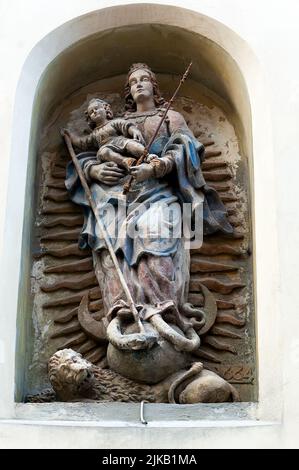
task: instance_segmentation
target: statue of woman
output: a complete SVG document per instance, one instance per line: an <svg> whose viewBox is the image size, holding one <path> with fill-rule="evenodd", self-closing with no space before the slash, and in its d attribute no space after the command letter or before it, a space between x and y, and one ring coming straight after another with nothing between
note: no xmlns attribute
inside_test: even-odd
<svg viewBox="0 0 299 470"><path fill-rule="evenodd" d="M204 146L196 140L181 114L171 109L149 151L150 158L138 166L132 166L129 171L134 178L129 194L123 195L123 188L130 175L114 162L99 163L94 152L84 152L77 156L87 179L102 220L110 237L119 264L143 322L149 325L148 331L158 331L159 335L183 354L199 348L199 333L207 329L207 319L203 310L194 307L187 302L190 261L189 251L184 244L184 236L178 236L182 223L182 205L189 202L192 215L201 214L203 236L219 231L230 235L233 230L227 219L226 210L215 190L206 184L201 171L201 164L204 158ZM85 218L80 240L80 248L90 246L93 251L94 267L101 289L106 318L103 329L112 345L120 350L141 350L146 352L152 346L146 336L138 335L133 327L133 321L116 272L73 165L68 165L66 185L74 202L83 206ZM155 75L147 65L139 63L131 65L125 87L126 112L123 117L136 125L141 132L146 144L150 141L160 121L167 104L160 93ZM142 377L142 371L139 379L149 382L153 379Z"/></svg>

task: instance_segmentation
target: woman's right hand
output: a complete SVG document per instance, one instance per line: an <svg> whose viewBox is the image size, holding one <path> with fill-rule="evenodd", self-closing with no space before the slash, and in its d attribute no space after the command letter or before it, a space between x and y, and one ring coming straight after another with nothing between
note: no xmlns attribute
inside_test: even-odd
<svg viewBox="0 0 299 470"><path fill-rule="evenodd" d="M110 186L117 185L121 178L122 178L126 175L125 170L121 168L114 162L104 162L97 165L93 165L90 169L90 177L100 182Z"/></svg>

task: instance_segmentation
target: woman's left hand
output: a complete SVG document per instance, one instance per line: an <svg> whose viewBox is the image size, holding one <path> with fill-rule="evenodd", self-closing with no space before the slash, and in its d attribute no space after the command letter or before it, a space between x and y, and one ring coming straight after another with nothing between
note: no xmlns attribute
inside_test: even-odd
<svg viewBox="0 0 299 470"><path fill-rule="evenodd" d="M153 177L154 175L154 169L152 165L147 163L143 163L137 166L132 166L130 170L131 175L135 178L137 182L141 182Z"/></svg>

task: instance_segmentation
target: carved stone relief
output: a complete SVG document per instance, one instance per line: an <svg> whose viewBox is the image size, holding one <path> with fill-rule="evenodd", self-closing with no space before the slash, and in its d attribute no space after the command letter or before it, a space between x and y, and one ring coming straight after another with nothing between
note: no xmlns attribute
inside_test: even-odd
<svg viewBox="0 0 299 470"><path fill-rule="evenodd" d="M201 165L202 175L209 186L215 189L227 211L227 220L233 228L232 234L219 230L204 236L202 247L190 250L188 302L191 308L178 311L188 323L193 317L194 331L200 340L198 346L189 351L164 337L159 339L159 346L168 358L151 355L152 348L137 350L140 346L135 344L123 352L119 342L138 333L134 324L125 328L116 323L120 306L115 314L106 297L113 294L107 292L100 276L109 276L112 271L110 257L97 259L89 246L81 250L78 245L84 221L81 207L73 202L65 187L66 169L70 157L61 139L57 138L61 126L80 136L88 136L90 132L84 113L91 98L99 98L109 103L115 116L123 115L125 105L121 91L110 93L93 85L77 92L58 108L44 132L40 148L39 186L32 273L32 289L34 297L33 320L35 332L33 357L28 377L28 401L95 399L99 401L140 401L186 403L241 400L250 402L256 398L256 385L250 213L249 200L248 170L245 157L241 155L239 142L228 111L221 108L215 97L204 93L189 97L180 94L172 108L184 117L188 127L205 149L205 158ZM174 320L173 312L168 312L169 317L162 317L179 339L185 338L183 326ZM60 363L67 366L73 381L68 389L63 376L56 380ZM146 333L159 331L158 315L146 312L144 318L154 318L147 327ZM196 330L196 315L207 310L206 327ZM143 352L146 357L139 372L135 357ZM163 87L162 95L166 100L170 98L172 90ZM108 325L115 332L116 344L107 334ZM56 393L42 393L51 384ZM209 390L208 396L203 396L202 391L207 386ZM71 358L78 364L74 369ZM163 366L169 371L168 376L163 370ZM180 266L184 277L184 264ZM133 391L127 395L128 387ZM47 366L49 361L49 379Z"/></svg>

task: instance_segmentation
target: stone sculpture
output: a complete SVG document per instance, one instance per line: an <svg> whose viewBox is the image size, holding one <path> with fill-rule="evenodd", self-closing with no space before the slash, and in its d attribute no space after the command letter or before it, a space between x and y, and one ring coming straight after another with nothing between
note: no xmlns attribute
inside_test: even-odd
<svg viewBox="0 0 299 470"><path fill-rule="evenodd" d="M93 148L98 146L99 148L97 155L99 162L107 161L115 163L128 171L132 165L136 162L136 158L141 156L144 150L143 139L141 132L134 124L127 120L118 118L113 120L113 113L109 104L102 100L93 98L89 103L86 111L86 115L91 127L92 131L89 135L80 137L64 129L63 134L68 133L74 145L82 150L86 150L90 147Z"/></svg>
<svg viewBox="0 0 299 470"><path fill-rule="evenodd" d="M239 395L232 386L213 372L204 370L201 363L194 363L189 371L182 371L173 374L155 385L149 385L130 380L116 373L112 370L100 368L83 359L81 355L70 349L65 349L59 351L52 356L49 362L48 369L50 381L56 394L56 398L60 401L83 401L94 400L108 402L116 401L127 402L138 402L145 401L155 403L174 403L189 404L203 402L208 403L230 401L239 401Z"/></svg>
<svg viewBox="0 0 299 470"><path fill-rule="evenodd" d="M83 139L72 136L73 144L91 151L80 153L77 157L108 235L120 270L132 297L142 326L140 330L125 296L119 277L106 246L102 231L98 227L78 174L72 163L68 164L66 186L72 200L84 209L84 223L79 242L81 250L88 245L92 250L94 269L101 289L105 314L99 321L89 314L89 295L83 296L78 312L78 319L83 330L104 347L108 344L106 359L109 370L97 370L98 383L106 375L116 375L121 390L129 379L134 382L138 397L152 401L187 403L237 400L237 393L232 386L212 372L204 370L201 363L195 362L200 346L200 336L208 332L215 322L217 311L215 298L206 286L199 284L204 298L204 308L194 307L187 299L190 275L190 256L182 237L168 236L176 233L182 223L181 212L183 203L191 204L193 218L202 206L202 225L204 236L220 232L230 237L234 230L228 221L226 210L215 189L206 184L201 169L205 148L194 136L180 113L170 109L149 151L149 157L139 165L117 164L115 158L102 164L97 155L93 136ZM133 142L142 147L140 141L148 143L155 132L167 105L160 93L155 76L147 65L138 63L131 66L125 88L126 111L121 120L124 129L133 128ZM92 398L101 399L91 384L95 382L87 374L82 382L80 378L92 368L82 358L70 351L62 351L51 358L49 365L50 379L60 399L84 398L85 384ZM70 356L79 362L85 372L78 375L80 392L67 391L53 379L61 368L70 367ZM129 146L123 145L119 151L119 159L134 158ZM129 192L124 196L124 185L133 176L134 180ZM179 397L174 398L176 389L180 389ZM158 227L156 214L160 215Z"/></svg>

